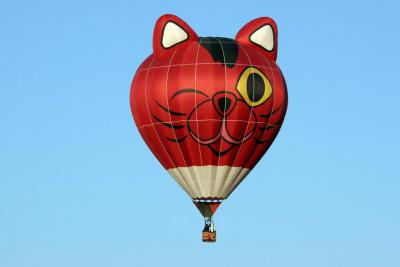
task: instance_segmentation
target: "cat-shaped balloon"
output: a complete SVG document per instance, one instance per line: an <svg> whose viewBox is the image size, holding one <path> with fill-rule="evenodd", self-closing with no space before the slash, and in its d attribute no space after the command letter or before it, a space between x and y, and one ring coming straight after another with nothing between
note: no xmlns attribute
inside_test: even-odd
<svg viewBox="0 0 400 267"><path fill-rule="evenodd" d="M231 193L267 150L277 135L282 124L287 107L287 94L285 80L276 62L278 45L276 23L270 18L262 17L249 22L238 33L235 39L216 37L200 37L181 19L173 15L165 15L159 18L155 26L153 38L153 53L138 68L131 86L131 106L135 122L145 142L163 165L194 201L207 201L212 203L222 201ZM200 211L205 215L210 216L216 210L211 207L211 211Z"/></svg>

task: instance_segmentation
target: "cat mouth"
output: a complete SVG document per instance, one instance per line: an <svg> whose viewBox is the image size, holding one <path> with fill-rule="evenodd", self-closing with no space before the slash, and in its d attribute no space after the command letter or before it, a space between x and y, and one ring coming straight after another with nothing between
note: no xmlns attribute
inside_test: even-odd
<svg viewBox="0 0 400 267"><path fill-rule="evenodd" d="M249 139L253 134L254 130L247 134L243 139L239 140L232 137L229 134L226 127L226 122L225 118L221 122L221 126L218 131L216 135L211 138L206 140L202 139L192 131L192 130L189 126L188 129L190 136L197 142L202 145L207 145L210 150L217 156L222 156L226 154L235 146L240 145Z"/></svg>
<svg viewBox="0 0 400 267"><path fill-rule="evenodd" d="M203 145L209 145L214 143L222 139L228 143L234 145L238 145L244 142L250 138L253 134L254 130L249 133L241 139L236 139L229 134L227 130L227 125L226 127L227 122L225 118L224 117L221 121L221 125L216 135L213 137L209 139L202 139L197 135L194 133L189 124L189 127L188 125L189 133L193 139L194 139L199 143Z"/></svg>
<svg viewBox="0 0 400 267"><path fill-rule="evenodd" d="M238 99L233 93L225 91L216 92L212 97L197 89L191 89L189 88L176 91L169 100L173 103L174 98L180 95L195 94L199 95L203 100L188 113L184 113L169 106L163 105L157 101L156 102L160 109L171 116L169 121L164 121L154 114L152 116L156 123L171 129L174 137L168 136L163 137L170 142L180 143L186 140L188 136L200 145L207 146L214 155L219 156L225 155L236 146L240 146L254 136L254 141L258 144L269 142L269 139L263 140L253 134L258 130L263 133L278 126L279 123L269 124L269 117L282 108L280 106L268 114L258 115L262 121L266 119L267 123L262 122L261 126L253 109L246 105L242 99Z"/></svg>
<svg viewBox="0 0 400 267"><path fill-rule="evenodd" d="M227 154L234 146L239 146L248 140L252 137L256 129L257 120L254 111L245 104L242 100L237 98L233 93L221 91L215 93L212 98L209 98L200 103L192 110L187 119L187 126L188 132L192 139L201 145L207 146L215 155L220 156ZM245 112L244 119L238 115L238 112Z"/></svg>
<svg viewBox="0 0 400 267"><path fill-rule="evenodd" d="M234 146L235 145L231 145L226 149L222 151L220 151L221 147L218 148L218 150L213 147L212 145L208 145L208 147L212 152L214 154L217 156L223 156L230 152L231 150Z"/></svg>

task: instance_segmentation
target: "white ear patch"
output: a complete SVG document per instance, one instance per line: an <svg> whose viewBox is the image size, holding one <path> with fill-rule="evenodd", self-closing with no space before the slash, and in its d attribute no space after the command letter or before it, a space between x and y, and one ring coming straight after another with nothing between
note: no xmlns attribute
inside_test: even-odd
<svg viewBox="0 0 400 267"><path fill-rule="evenodd" d="M173 22L169 21L164 27L162 35L162 46L165 48L169 48L188 39L188 35L187 32L178 25Z"/></svg>
<svg viewBox="0 0 400 267"><path fill-rule="evenodd" d="M255 31L250 35L250 41L258 45L259 45L268 51L272 51L274 48L274 35L272 27L268 24L261 27Z"/></svg>

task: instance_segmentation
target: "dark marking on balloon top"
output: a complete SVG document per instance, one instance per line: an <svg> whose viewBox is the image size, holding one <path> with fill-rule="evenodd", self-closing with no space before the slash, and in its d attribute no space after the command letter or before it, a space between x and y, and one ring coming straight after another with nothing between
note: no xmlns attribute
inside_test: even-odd
<svg viewBox="0 0 400 267"><path fill-rule="evenodd" d="M218 61L230 68L232 68L235 66L238 56L238 45L235 40L230 38L220 37L201 37L199 42L204 48L208 50L214 60L214 61Z"/></svg>

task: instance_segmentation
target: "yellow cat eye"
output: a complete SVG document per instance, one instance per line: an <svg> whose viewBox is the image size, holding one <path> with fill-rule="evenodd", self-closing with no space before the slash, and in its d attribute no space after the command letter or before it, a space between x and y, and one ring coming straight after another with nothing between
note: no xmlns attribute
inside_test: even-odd
<svg viewBox="0 0 400 267"><path fill-rule="evenodd" d="M258 106L262 104L271 96L272 92L272 87L269 81L261 71L256 68L252 67L247 67L242 73L237 83L236 88L244 100L249 106L254 107Z"/></svg>

